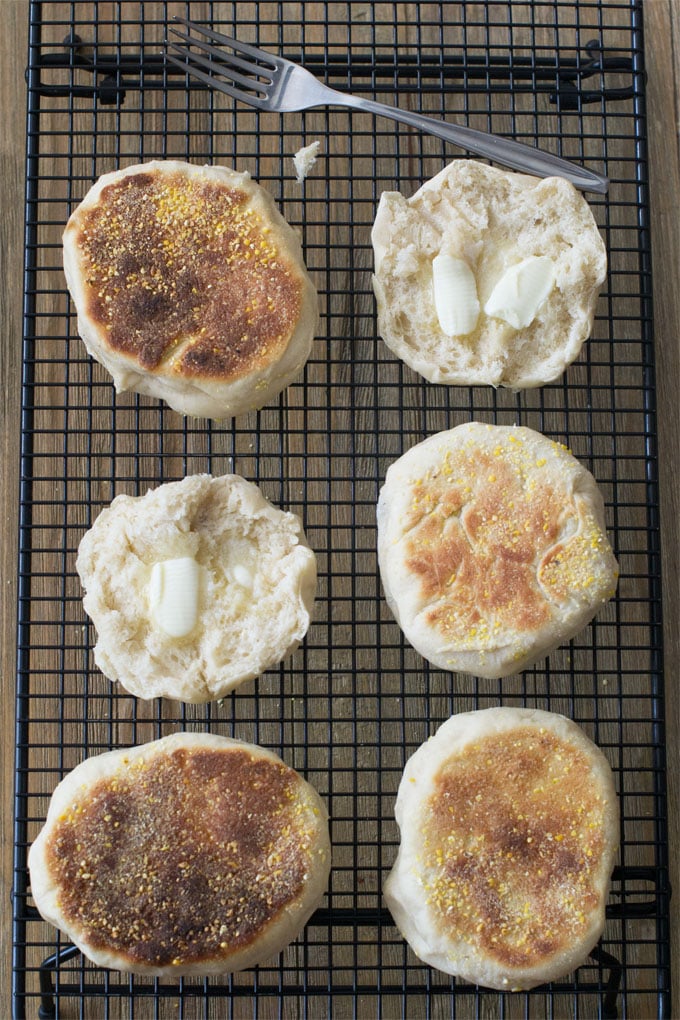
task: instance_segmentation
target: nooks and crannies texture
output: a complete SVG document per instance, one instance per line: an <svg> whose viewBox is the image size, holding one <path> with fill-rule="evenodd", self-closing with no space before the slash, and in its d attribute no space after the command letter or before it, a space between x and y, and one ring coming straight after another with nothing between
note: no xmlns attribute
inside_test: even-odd
<svg viewBox="0 0 680 1020"><path fill-rule="evenodd" d="M558 177L543 179L497 169L472 160L456 160L407 199L397 192L383 192L372 232L375 261L374 288L377 301L379 333L387 344L404 362L431 382L462 385L486 384L520 389L540 386L559 377L577 356L591 333L599 291L606 276L606 250L590 208L581 194L567 181ZM552 261L554 284L527 326L518 327L484 310L499 280L525 260L542 264L547 257ZM463 335L445 333L437 313L433 283L433 262L439 255L465 263L475 280L480 309L475 326Z"/></svg>

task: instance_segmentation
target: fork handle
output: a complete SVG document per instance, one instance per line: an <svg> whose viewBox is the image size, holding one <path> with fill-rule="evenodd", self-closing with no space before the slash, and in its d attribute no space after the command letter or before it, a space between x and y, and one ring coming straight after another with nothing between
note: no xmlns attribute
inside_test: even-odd
<svg viewBox="0 0 680 1020"><path fill-rule="evenodd" d="M334 98L325 100L329 103L353 107L377 115L387 117L458 145L478 155L489 158L502 165L543 177L557 175L567 179L579 189L605 195L610 184L607 178L540 149L464 126L443 121L353 95L330 90Z"/></svg>

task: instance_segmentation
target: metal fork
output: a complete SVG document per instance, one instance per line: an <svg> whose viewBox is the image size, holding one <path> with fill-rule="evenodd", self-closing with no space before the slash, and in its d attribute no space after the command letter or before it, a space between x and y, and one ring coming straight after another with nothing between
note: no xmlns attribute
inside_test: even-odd
<svg viewBox="0 0 680 1020"><path fill-rule="evenodd" d="M456 144L478 155L489 158L507 167L545 177L559 174L580 189L606 195L609 184L607 178L539 149L464 126L450 123L332 89L321 82L302 66L188 20L175 17L173 23L184 26L188 31L169 25L169 31L183 41L184 46L173 39L166 39L166 57L171 63L213 87L244 103L260 110L290 112L321 106L344 106L387 117Z"/></svg>

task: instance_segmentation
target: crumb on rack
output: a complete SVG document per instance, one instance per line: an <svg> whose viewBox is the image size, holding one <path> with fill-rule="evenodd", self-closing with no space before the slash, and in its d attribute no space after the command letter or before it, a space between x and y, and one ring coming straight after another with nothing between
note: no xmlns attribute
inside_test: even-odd
<svg viewBox="0 0 680 1020"><path fill-rule="evenodd" d="M295 169L297 182L302 183L310 173L316 161L321 145L320 141L316 140L309 145L303 147L296 152L293 158Z"/></svg>

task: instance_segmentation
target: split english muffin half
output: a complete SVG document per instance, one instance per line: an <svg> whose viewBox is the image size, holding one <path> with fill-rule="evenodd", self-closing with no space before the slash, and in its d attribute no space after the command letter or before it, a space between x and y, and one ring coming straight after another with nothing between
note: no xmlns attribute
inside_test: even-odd
<svg viewBox="0 0 680 1020"><path fill-rule="evenodd" d="M606 277L606 250L587 200L563 177L538 178L491 167L475 160L455 160L408 198L395 191L382 193L372 232L375 260L374 287L378 311L378 331L388 347L410 367L433 383L461 385L485 384L520 389L539 386L558 378L577 356L592 330L599 290Z"/></svg>
<svg viewBox="0 0 680 1020"><path fill-rule="evenodd" d="M302 641L308 629L316 591L316 557L307 542L299 517L274 507L255 484L237 475L212 476L205 474L165 483L139 497L120 494L102 511L80 541L75 565L84 589L83 606L96 627L95 663L110 680L120 682L129 692L141 698L167 697L190 703L204 703L221 698L243 682L255 678L290 655Z"/></svg>

